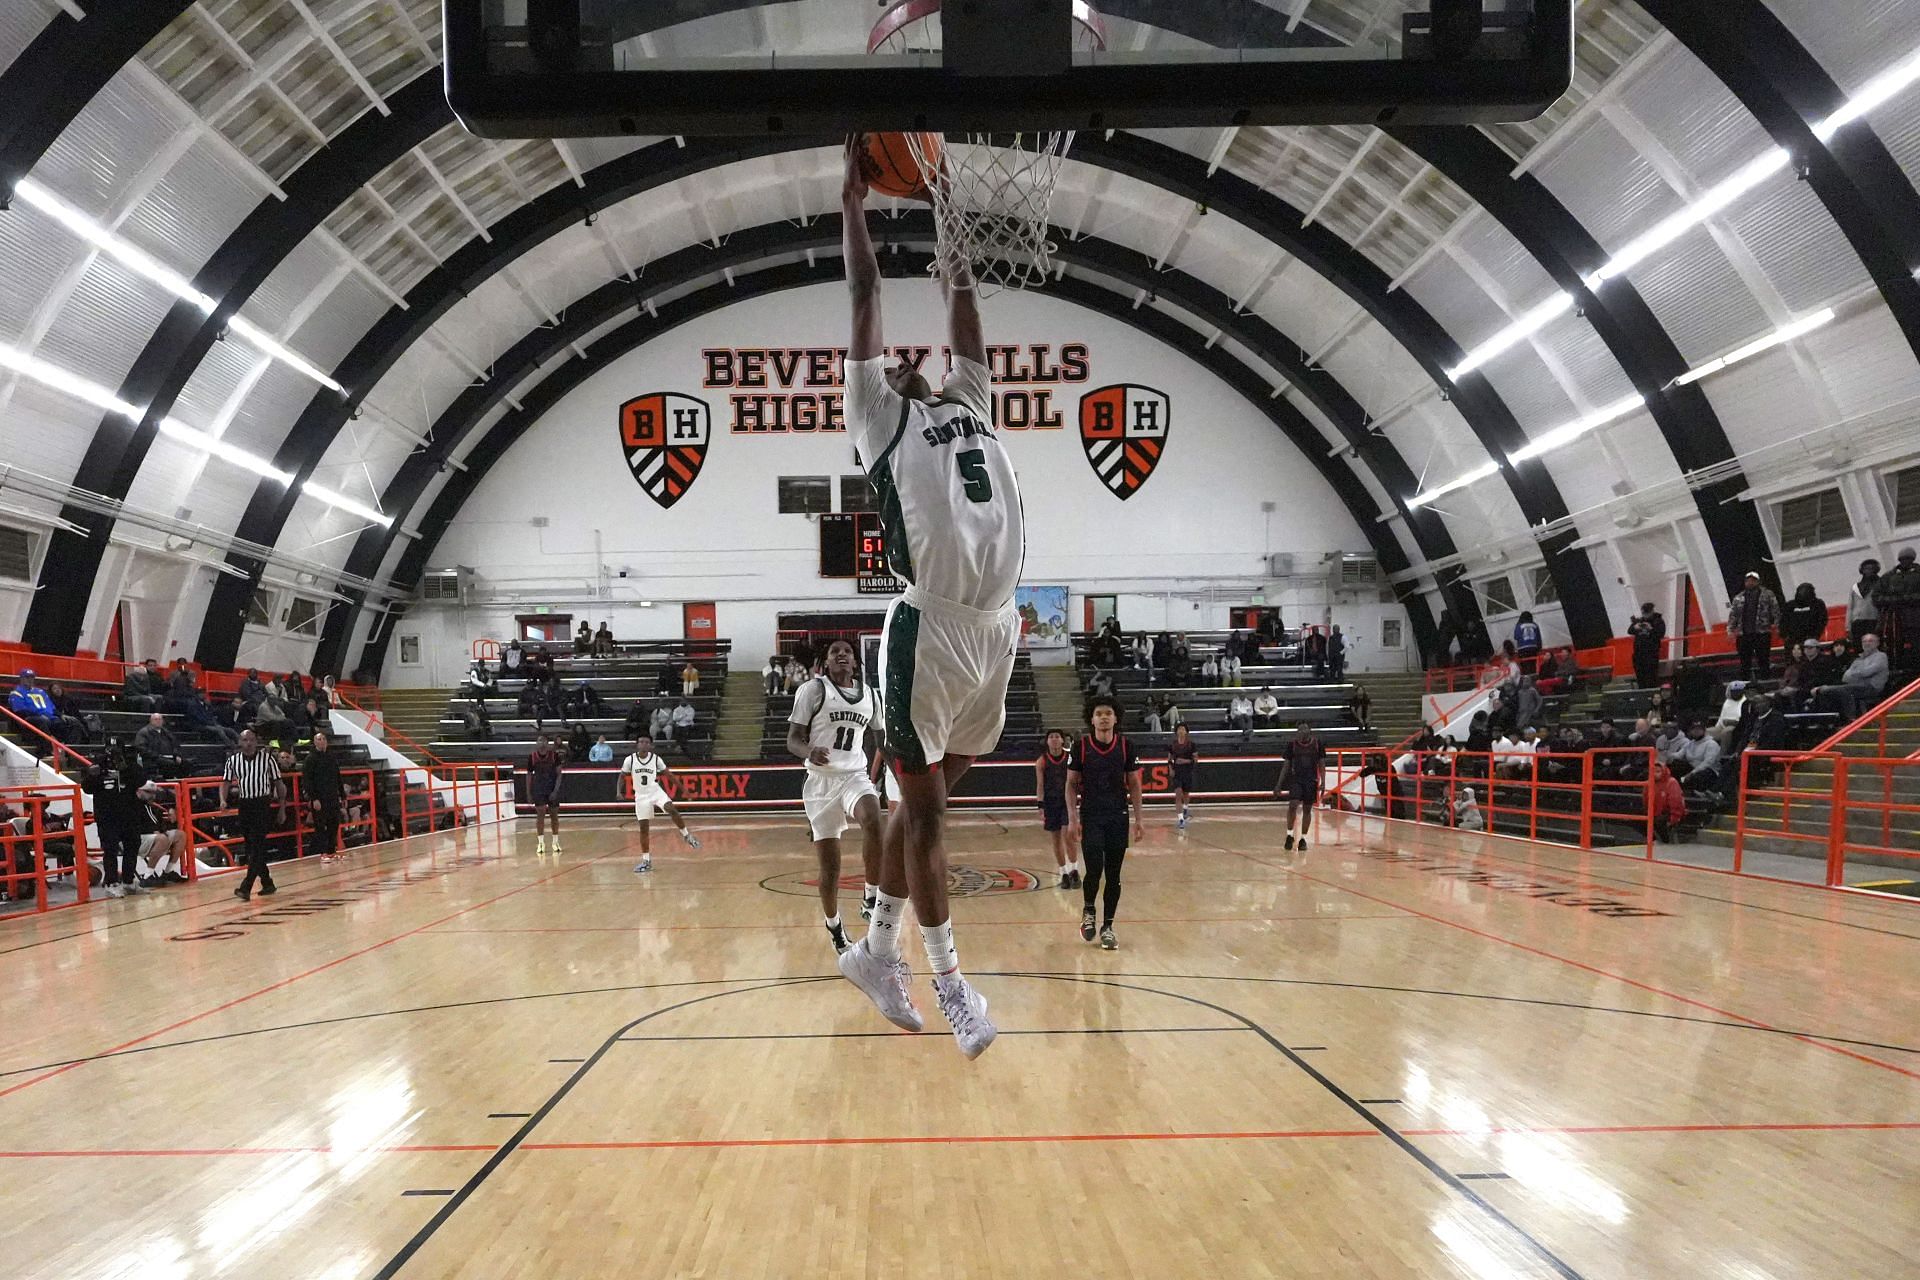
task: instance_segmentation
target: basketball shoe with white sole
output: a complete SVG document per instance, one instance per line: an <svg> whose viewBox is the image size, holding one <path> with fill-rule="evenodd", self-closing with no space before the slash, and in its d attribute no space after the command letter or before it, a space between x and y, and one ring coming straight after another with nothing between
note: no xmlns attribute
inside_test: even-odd
<svg viewBox="0 0 1920 1280"><path fill-rule="evenodd" d="M869 997L888 1021L901 1029L916 1032L923 1030L924 1020L912 1002L909 989L911 970L903 959L887 961L871 953L868 940L863 938L838 956L838 967L841 973Z"/></svg>
<svg viewBox="0 0 1920 1280"><path fill-rule="evenodd" d="M935 986L941 1011L947 1017L960 1050L967 1059L975 1059L991 1045L997 1036L997 1030L988 1016L988 1001L962 977L956 974L944 979L936 977Z"/></svg>

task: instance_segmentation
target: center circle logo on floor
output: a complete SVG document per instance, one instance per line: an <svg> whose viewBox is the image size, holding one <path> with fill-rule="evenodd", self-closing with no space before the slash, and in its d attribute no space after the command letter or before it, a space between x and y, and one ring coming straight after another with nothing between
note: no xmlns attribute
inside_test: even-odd
<svg viewBox="0 0 1920 1280"><path fill-rule="evenodd" d="M993 896L1037 891L1046 881L1034 872L1012 867L978 867L950 863L947 878L949 896L963 897ZM769 877L760 882L762 887L773 892L795 896L812 897L817 894L820 879L817 872L795 871ZM857 874L841 876L839 888L858 897L863 888L863 877Z"/></svg>

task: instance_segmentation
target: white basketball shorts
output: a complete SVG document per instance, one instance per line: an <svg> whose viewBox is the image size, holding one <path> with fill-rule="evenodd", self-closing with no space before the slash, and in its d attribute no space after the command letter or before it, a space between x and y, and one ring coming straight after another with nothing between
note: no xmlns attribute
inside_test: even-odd
<svg viewBox="0 0 1920 1280"><path fill-rule="evenodd" d="M978 757L996 748L1004 725L1006 692L1013 668L1020 622L1011 605L1000 611L981 611L909 588L888 610L881 651L882 696L885 708L887 747L907 768L918 772L952 754Z"/></svg>
<svg viewBox="0 0 1920 1280"><path fill-rule="evenodd" d="M810 770L803 785L803 803L813 840L838 839L852 822L855 809L863 798L879 794L863 770Z"/></svg>
<svg viewBox="0 0 1920 1280"><path fill-rule="evenodd" d="M636 820L642 822L649 822L656 811L664 807L669 798L664 790L656 790L635 793L634 804Z"/></svg>

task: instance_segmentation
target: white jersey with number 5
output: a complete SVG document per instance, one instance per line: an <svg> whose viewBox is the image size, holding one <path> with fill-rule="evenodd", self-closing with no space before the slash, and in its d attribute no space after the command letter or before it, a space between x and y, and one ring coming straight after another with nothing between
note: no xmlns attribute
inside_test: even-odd
<svg viewBox="0 0 1920 1280"><path fill-rule="evenodd" d="M885 382L885 358L846 362L846 423L877 495L889 563L895 574L925 593L978 610L991 611L1009 606L1022 569L1025 548L1023 511L1014 468L994 428L990 372L978 362L955 355L952 372L935 403L904 400Z"/></svg>
<svg viewBox="0 0 1920 1280"><path fill-rule="evenodd" d="M810 747L827 749L830 762L824 766L808 765L809 772L864 772L868 764L864 743L868 728L879 726L881 709L877 692L862 682L850 693L823 676L809 681L796 692L790 723L806 727Z"/></svg>

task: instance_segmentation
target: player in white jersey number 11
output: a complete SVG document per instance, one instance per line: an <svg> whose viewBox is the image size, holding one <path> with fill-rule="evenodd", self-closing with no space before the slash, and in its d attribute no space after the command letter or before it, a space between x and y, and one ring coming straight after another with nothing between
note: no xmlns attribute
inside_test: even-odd
<svg viewBox="0 0 1920 1280"><path fill-rule="evenodd" d="M884 830L882 873L868 934L840 956L839 967L896 1026L917 1031L924 1024L911 998L911 972L901 954L902 915L910 901L922 933L939 1004L967 1058L983 1052L996 1037L985 999L961 974L949 911L943 833L947 796L977 756L994 750L1005 722L1005 699L1020 628L1012 599L1024 559L1024 525L1017 478L997 431L984 337L971 272L944 280L951 366L938 396L917 367L887 367L881 320L881 271L866 222L862 143L856 137L848 145L843 201L844 252L852 303L852 330L845 366L845 425L875 492L890 567L907 589L889 608L883 637L880 679L888 757L897 764L901 803Z"/></svg>
<svg viewBox="0 0 1920 1280"><path fill-rule="evenodd" d="M654 752L652 738L643 734L636 739L634 751L624 761L620 770L623 786L630 788L640 833L642 859L634 868L635 874L651 871L650 822L656 809L663 810L674 824L687 845L697 849L700 843L687 827L685 820L664 789L662 781L669 770L664 760Z"/></svg>
<svg viewBox="0 0 1920 1280"><path fill-rule="evenodd" d="M850 822L857 823L862 833L864 873L863 916L869 917L881 876L882 847L881 808L871 769L880 765L877 750L869 766L869 748L876 744L881 732L880 700L871 685L862 680L853 644L837 639L827 646L824 674L805 683L796 691L787 740L788 751L808 765L802 800L819 862L819 894L825 925L837 953L847 951L850 945L839 915L838 894L841 872L840 838Z"/></svg>

